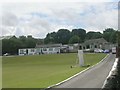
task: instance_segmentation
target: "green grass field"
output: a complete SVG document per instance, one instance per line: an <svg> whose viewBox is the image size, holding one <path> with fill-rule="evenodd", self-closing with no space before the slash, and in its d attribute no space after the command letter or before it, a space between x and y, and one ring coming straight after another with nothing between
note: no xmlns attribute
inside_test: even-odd
<svg viewBox="0 0 120 90"><path fill-rule="evenodd" d="M70 68L70 66L72 66L76 65L77 54L75 53L71 53L69 54L60 54L42 55L26 56L8 57L3 57L2 67L3 71L2 73L3 77L3 83L2 81L3 88L45 88L49 86L59 82L83 70L84 69L86 69L86 67L78 67ZM106 54L86 54L84 55L85 61L86 66L88 64L93 65L97 63L102 59L104 58Z"/></svg>

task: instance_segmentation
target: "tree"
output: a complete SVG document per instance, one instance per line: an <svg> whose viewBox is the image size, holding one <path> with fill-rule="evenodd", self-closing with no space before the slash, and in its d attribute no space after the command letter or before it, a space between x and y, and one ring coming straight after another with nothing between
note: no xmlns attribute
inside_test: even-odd
<svg viewBox="0 0 120 90"><path fill-rule="evenodd" d="M92 39L96 39L104 37L102 35L102 33L98 32L91 31L87 33L86 36L86 40Z"/></svg>
<svg viewBox="0 0 120 90"><path fill-rule="evenodd" d="M49 33L47 34L45 39L44 40L45 44L52 43L57 43L57 39L56 36L57 36L56 32L51 32L53 33Z"/></svg>
<svg viewBox="0 0 120 90"><path fill-rule="evenodd" d="M120 48L120 31L117 31L117 39L118 45Z"/></svg>
<svg viewBox="0 0 120 90"><path fill-rule="evenodd" d="M25 41L26 47L29 48L34 48L36 45L36 39L35 39L30 35L28 35Z"/></svg>
<svg viewBox="0 0 120 90"><path fill-rule="evenodd" d="M19 36L19 38L18 38L22 43L21 48L27 48L26 41L26 36Z"/></svg>
<svg viewBox="0 0 120 90"><path fill-rule="evenodd" d="M25 48L34 48L36 44L37 40L38 39L35 39L31 36L26 36L28 37L22 36L21 36L18 38L14 36L12 38L8 39L3 39L2 42L2 54L8 53L11 54L17 54L18 53L18 49Z"/></svg>
<svg viewBox="0 0 120 90"><path fill-rule="evenodd" d="M117 57L120 59L120 31L117 31L117 41L118 45L117 50ZM119 64L120 64L120 63L119 62ZM120 66L119 65L119 67L120 67ZM119 71L119 73L120 73L120 72ZM120 83L120 82L119 81L119 83ZM120 60L119 60L119 61L120 61Z"/></svg>
<svg viewBox="0 0 120 90"><path fill-rule="evenodd" d="M81 37L81 42L84 42L86 35L86 30L79 28L81 29L73 29L71 33L73 37L75 35L79 36L80 39Z"/></svg>
<svg viewBox="0 0 120 90"><path fill-rule="evenodd" d="M40 45L44 44L44 39L38 39L37 38L36 43Z"/></svg>
<svg viewBox="0 0 120 90"><path fill-rule="evenodd" d="M114 43L116 42L116 34L117 32L112 28L108 28L104 30L106 31L103 32L103 38L109 42Z"/></svg>
<svg viewBox="0 0 120 90"><path fill-rule="evenodd" d="M70 31L67 29L62 29L58 30L56 38L57 42L57 43L68 44L69 42L69 38L70 40L71 35Z"/></svg>
<svg viewBox="0 0 120 90"><path fill-rule="evenodd" d="M114 43L116 43L117 39L117 31L116 31L112 33L110 38L109 41L109 42Z"/></svg>
<svg viewBox="0 0 120 90"><path fill-rule="evenodd" d="M14 35L12 38L8 39L3 39L2 42L2 52L3 54L8 53L13 54L17 54L19 48L21 47L22 43L22 42L18 40Z"/></svg>
<svg viewBox="0 0 120 90"><path fill-rule="evenodd" d="M2 54L2 40L0 40L0 57Z"/></svg>
<svg viewBox="0 0 120 90"><path fill-rule="evenodd" d="M71 37L69 41L70 44L79 43L80 41L80 40L79 36L75 35Z"/></svg>

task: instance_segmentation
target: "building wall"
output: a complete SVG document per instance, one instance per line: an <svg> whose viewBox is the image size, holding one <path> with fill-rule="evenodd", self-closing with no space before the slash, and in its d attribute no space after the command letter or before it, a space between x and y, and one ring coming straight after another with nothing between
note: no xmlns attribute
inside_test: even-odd
<svg viewBox="0 0 120 90"><path fill-rule="evenodd" d="M38 53L35 52L38 51L34 48L30 48L29 50L28 48L28 53L26 54L30 55L34 55Z"/></svg>
<svg viewBox="0 0 120 90"><path fill-rule="evenodd" d="M34 55L39 54L37 55L42 54L55 54L60 53L60 47L53 47L51 48L33 48L23 49L19 49L18 51L18 55Z"/></svg>
<svg viewBox="0 0 120 90"><path fill-rule="evenodd" d="M94 50L95 48L104 49L112 49L112 47L116 46L108 43L92 43L94 44L90 44L84 45L85 44L81 45L80 45L84 51L86 49Z"/></svg>
<svg viewBox="0 0 120 90"><path fill-rule="evenodd" d="M59 47L56 47L52 48L42 48L42 53L45 54L53 54L60 53L60 48Z"/></svg>
<svg viewBox="0 0 120 90"><path fill-rule="evenodd" d="M19 49L18 54L19 55L26 55L28 53L26 51L28 50L24 49Z"/></svg>

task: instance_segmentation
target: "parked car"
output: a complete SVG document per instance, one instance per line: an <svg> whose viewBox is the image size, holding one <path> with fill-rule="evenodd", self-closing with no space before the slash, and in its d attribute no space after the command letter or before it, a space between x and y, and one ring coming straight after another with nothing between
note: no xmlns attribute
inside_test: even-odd
<svg viewBox="0 0 120 90"><path fill-rule="evenodd" d="M103 50L101 49L94 49L94 52L97 53L103 53Z"/></svg>
<svg viewBox="0 0 120 90"><path fill-rule="evenodd" d="M107 53L111 52L107 49L103 51L105 52L103 53Z"/></svg>
<svg viewBox="0 0 120 90"><path fill-rule="evenodd" d="M89 49L85 49L84 52L93 53L94 51L95 50Z"/></svg>
<svg viewBox="0 0 120 90"><path fill-rule="evenodd" d="M6 53L2 55L7 56L10 54Z"/></svg>
<svg viewBox="0 0 120 90"><path fill-rule="evenodd" d="M88 52L90 51L90 49L86 49L83 51Z"/></svg>

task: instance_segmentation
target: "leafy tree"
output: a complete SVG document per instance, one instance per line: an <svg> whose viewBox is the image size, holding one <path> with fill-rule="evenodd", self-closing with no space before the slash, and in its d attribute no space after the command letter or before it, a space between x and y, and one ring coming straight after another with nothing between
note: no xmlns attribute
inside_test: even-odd
<svg viewBox="0 0 120 90"><path fill-rule="evenodd" d="M117 32L118 44L120 48L120 31L117 31Z"/></svg>
<svg viewBox="0 0 120 90"><path fill-rule="evenodd" d="M8 53L9 51L9 40L7 39L3 39L2 42L2 54Z"/></svg>
<svg viewBox="0 0 120 90"><path fill-rule="evenodd" d="M8 39L3 39L2 42L2 50L3 54L8 53L13 54L17 54L19 48L21 47L22 43L22 42L18 40L14 35L12 38Z"/></svg>
<svg viewBox="0 0 120 90"><path fill-rule="evenodd" d="M103 32L103 38L107 40L108 42L115 43L116 41L116 31L112 28L108 28L104 30L106 31Z"/></svg>
<svg viewBox="0 0 120 90"><path fill-rule="evenodd" d="M37 44L41 45L44 44L44 39L37 39L36 41L36 45Z"/></svg>
<svg viewBox="0 0 120 90"><path fill-rule="evenodd" d="M81 37L81 42L84 42L86 35L86 30L79 28L81 29L73 29L71 33L73 37L75 35L79 36L80 39Z"/></svg>
<svg viewBox="0 0 120 90"><path fill-rule="evenodd" d="M36 45L36 39L35 39L30 35L28 36L27 37L25 41L25 43L27 48L34 48Z"/></svg>
<svg viewBox="0 0 120 90"><path fill-rule="evenodd" d="M0 57L2 54L2 40L0 40Z"/></svg>
<svg viewBox="0 0 120 90"><path fill-rule="evenodd" d="M13 54L17 54L18 53L18 49L23 48L34 48L36 44L37 40L38 39L35 39L31 36L26 36L28 37L22 36L21 36L18 38L14 36L12 38L8 39L3 39L2 42L2 54L8 53Z"/></svg>
<svg viewBox="0 0 120 90"><path fill-rule="evenodd" d="M91 31L87 33L86 36L86 40L92 39L96 39L104 37L102 35L102 33L98 32Z"/></svg>
<svg viewBox="0 0 120 90"><path fill-rule="evenodd" d="M57 39L57 43L68 44L69 42L69 41L71 34L69 30L67 29L61 29L59 30L58 30L56 38Z"/></svg>
<svg viewBox="0 0 120 90"><path fill-rule="evenodd" d="M117 31L116 31L112 33L110 39L109 37L109 42L114 43L116 43L117 39Z"/></svg>
<svg viewBox="0 0 120 90"><path fill-rule="evenodd" d="M44 40L44 41L46 44L51 43L57 43L57 36L56 32L51 32L53 33L49 33L47 34L45 39Z"/></svg>
<svg viewBox="0 0 120 90"><path fill-rule="evenodd" d="M71 37L69 41L70 44L79 43L80 41L80 37L76 35L75 35Z"/></svg>
<svg viewBox="0 0 120 90"><path fill-rule="evenodd" d="M18 38L22 43L21 48L27 48L26 41L26 36L19 36L19 38Z"/></svg>

